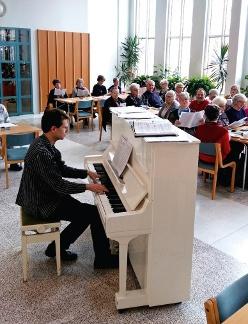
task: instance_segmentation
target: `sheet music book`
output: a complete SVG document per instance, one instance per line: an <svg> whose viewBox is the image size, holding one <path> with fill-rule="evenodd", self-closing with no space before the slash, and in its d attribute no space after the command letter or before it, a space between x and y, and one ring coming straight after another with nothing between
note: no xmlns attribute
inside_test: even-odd
<svg viewBox="0 0 248 324"><path fill-rule="evenodd" d="M59 89L55 88L54 95L57 96L61 96L59 97L63 96L62 97L65 95L66 91L66 89Z"/></svg>
<svg viewBox="0 0 248 324"><path fill-rule="evenodd" d="M140 137L159 136L177 136L178 134L176 127L173 126L169 120L168 120L157 118L149 120L135 120L131 126L133 129L135 137Z"/></svg>
<svg viewBox="0 0 248 324"><path fill-rule="evenodd" d="M145 112L144 108L133 106L125 106L123 107L114 107L110 108L111 112L112 112L118 115L121 114L126 114L139 113L143 113Z"/></svg>
<svg viewBox="0 0 248 324"><path fill-rule="evenodd" d="M89 96L89 94L88 90L84 89L77 89L77 96L80 97L85 97Z"/></svg>
<svg viewBox="0 0 248 324"><path fill-rule="evenodd" d="M230 128L235 128L240 127L246 124L246 122L248 119L248 117L245 117L237 121L235 121L227 126Z"/></svg>
<svg viewBox="0 0 248 324"><path fill-rule="evenodd" d="M123 136L121 136L118 143L117 149L116 149L114 157L112 161L112 165L116 172L118 176L119 177L120 177L124 170L126 166L132 151L132 146L130 142L128 142L127 138Z"/></svg>
<svg viewBox="0 0 248 324"><path fill-rule="evenodd" d="M190 128L199 126L200 122L202 119L204 115L204 109L203 111L195 112L183 112L181 113L179 121L180 121L180 125L178 126L183 127Z"/></svg>

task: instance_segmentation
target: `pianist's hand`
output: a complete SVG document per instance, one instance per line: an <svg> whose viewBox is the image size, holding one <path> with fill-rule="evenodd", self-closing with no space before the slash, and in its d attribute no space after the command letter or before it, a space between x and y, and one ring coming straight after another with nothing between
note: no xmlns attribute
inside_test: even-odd
<svg viewBox="0 0 248 324"><path fill-rule="evenodd" d="M99 194L106 192L108 192L108 190L104 185L97 183L89 183L91 184L86 184L86 190L89 190L96 193L101 193Z"/></svg>
<svg viewBox="0 0 248 324"><path fill-rule="evenodd" d="M99 179L99 176L96 172L88 171L88 176L94 181L92 182L96 182L97 179Z"/></svg>

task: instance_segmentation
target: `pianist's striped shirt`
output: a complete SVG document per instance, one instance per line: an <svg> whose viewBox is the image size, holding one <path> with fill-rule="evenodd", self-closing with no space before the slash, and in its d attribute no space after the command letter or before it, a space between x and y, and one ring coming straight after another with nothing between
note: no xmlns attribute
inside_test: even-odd
<svg viewBox="0 0 248 324"><path fill-rule="evenodd" d="M87 178L87 170L81 169L77 169L66 166L62 160L60 151L53 145L52 146L44 134L37 138L36 138L29 148L24 163L24 168L16 203L24 208L36 217L47 218L52 214L63 199L67 195L84 192L86 188L85 184L76 183L63 179L66 178Z"/></svg>

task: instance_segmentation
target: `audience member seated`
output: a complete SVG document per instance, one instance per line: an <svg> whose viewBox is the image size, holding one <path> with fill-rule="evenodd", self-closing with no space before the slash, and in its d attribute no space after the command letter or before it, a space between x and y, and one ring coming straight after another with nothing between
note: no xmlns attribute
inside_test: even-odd
<svg viewBox="0 0 248 324"><path fill-rule="evenodd" d="M68 98L68 96L65 90L66 89L62 89L60 80L56 79L54 79L53 82L54 88L50 90L48 98L47 107L46 109L56 108L56 107L63 110L67 112L68 108L68 105L65 103L56 102L55 98L56 99L61 98Z"/></svg>
<svg viewBox="0 0 248 324"><path fill-rule="evenodd" d="M192 112L196 112L204 110L205 108L209 103L209 101L204 97L206 97L206 93L204 89L203 88L199 88L198 90L197 88L195 100L192 100L189 106L189 107Z"/></svg>
<svg viewBox="0 0 248 324"><path fill-rule="evenodd" d="M176 98L177 102L179 98L179 94L183 92L184 88L184 87L183 83L179 82L175 84L175 90Z"/></svg>
<svg viewBox="0 0 248 324"><path fill-rule="evenodd" d="M90 96L90 94L89 90L85 87L84 86L84 80L81 78L80 78L76 80L76 86L72 91L72 97L78 97L82 98L85 97Z"/></svg>
<svg viewBox="0 0 248 324"><path fill-rule="evenodd" d="M165 102L163 106L159 111L158 116L162 118L167 119L173 124L175 123L175 121L179 119L178 112L179 103L175 100L176 96L175 92L173 90L169 90L165 95Z"/></svg>
<svg viewBox="0 0 248 324"><path fill-rule="evenodd" d="M195 136L203 142L208 143L221 143L221 149L223 161L225 160L230 152L230 146L228 130L218 124L219 111L219 107L213 104L209 104L205 109L205 123L197 127L195 132ZM215 163L215 157L200 153L199 158L204 162L211 163Z"/></svg>
<svg viewBox="0 0 248 324"><path fill-rule="evenodd" d="M142 98L143 103L148 106L152 107L159 108L163 106L163 102L161 98L157 92L155 90L155 82L152 80L148 79L146 83L146 91L143 93Z"/></svg>
<svg viewBox="0 0 248 324"><path fill-rule="evenodd" d="M167 79L163 79L160 81L160 85L161 89L159 93L159 95L164 102L165 100L165 95L166 93L169 89L168 84L169 86L169 84Z"/></svg>
<svg viewBox="0 0 248 324"><path fill-rule="evenodd" d="M114 79L113 77L113 85L108 88L108 93L111 93L112 91L112 89L117 89L120 95L121 93L121 87L119 85L119 79L115 77Z"/></svg>
<svg viewBox="0 0 248 324"><path fill-rule="evenodd" d="M208 97L206 99L211 103L215 97L219 96L219 92L218 89L210 89L209 92Z"/></svg>
<svg viewBox="0 0 248 324"><path fill-rule="evenodd" d="M178 109L178 113L179 119L182 112L190 112L189 103L190 105L190 97L188 92L183 92L179 94L178 99L179 105ZM183 127L182 129L188 133L192 135L193 135L195 128L189 128ZM179 127L180 127L180 123L181 124L179 120L176 120L175 123L176 126Z"/></svg>
<svg viewBox="0 0 248 324"><path fill-rule="evenodd" d="M94 85L92 93L92 96L103 96L107 94L107 90L105 86L103 84L105 81L105 79L103 75L98 75L97 80L97 84Z"/></svg>
<svg viewBox="0 0 248 324"><path fill-rule="evenodd" d="M235 84L231 86L229 94L224 97L227 99L232 99L234 96L235 95L241 92L240 91L240 90L238 85Z"/></svg>
<svg viewBox="0 0 248 324"><path fill-rule="evenodd" d="M106 131L106 125L109 124L111 125L112 124L112 120L111 113L109 108L112 107L117 107L121 106L124 102L125 101L118 97L119 94L118 89L114 88L113 88L111 92L111 97L108 98L104 103L104 107L102 110L102 126L105 131Z"/></svg>
<svg viewBox="0 0 248 324"><path fill-rule="evenodd" d="M242 150L242 145L231 145L233 144L242 144L237 142L230 142L228 130L222 126L218 124L219 111L219 107L213 104L209 104L205 109L205 123L197 127L195 132L195 136L203 142L210 143L220 143L223 162L225 164L234 160L239 166L240 154ZM226 169L219 169L218 181L224 185L229 185L231 177L230 167ZM204 154L199 155L200 160L206 163L212 163L216 160L214 157ZM239 171L239 168L236 169L236 175Z"/></svg>
<svg viewBox="0 0 248 324"><path fill-rule="evenodd" d="M244 109L246 104L247 100L246 96L243 94L236 94L232 99L232 103L231 107L226 111L227 118L228 116L229 123L234 123L232 122L237 121L247 116Z"/></svg>
<svg viewBox="0 0 248 324"><path fill-rule="evenodd" d="M125 101L126 102L126 106L133 106L140 107L142 104L142 99L138 96L139 92L139 88L140 88L139 84L133 83L130 86L130 90L131 94L129 95L128 96Z"/></svg>
<svg viewBox="0 0 248 324"><path fill-rule="evenodd" d="M225 98L221 96L217 96L212 100L212 104L218 105L220 112L218 120L218 124L219 124L224 127L227 127L229 125L229 121L227 116L225 112L226 106L226 100Z"/></svg>
<svg viewBox="0 0 248 324"><path fill-rule="evenodd" d="M240 89L238 85L235 84L231 86L229 94L224 97L227 99L226 109L229 109L230 108L232 104L232 100L235 95L240 93Z"/></svg>
<svg viewBox="0 0 248 324"><path fill-rule="evenodd" d="M2 104L0 104L0 128L2 123L9 123L10 121L9 115L7 110L5 106ZM9 170L14 171L18 171L22 170L22 166L16 163L17 164L10 164ZM0 139L0 147L1 145L1 137ZM1 153L1 148L0 151Z"/></svg>

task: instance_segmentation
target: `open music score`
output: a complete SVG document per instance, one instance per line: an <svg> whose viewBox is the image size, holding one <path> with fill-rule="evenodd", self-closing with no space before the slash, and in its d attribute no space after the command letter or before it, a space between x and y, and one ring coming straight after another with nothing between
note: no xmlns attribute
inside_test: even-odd
<svg viewBox="0 0 248 324"><path fill-rule="evenodd" d="M119 178L121 176L126 166L132 151L132 146L128 141L126 137L122 136L121 136L119 140L118 144L112 163L112 165L116 172Z"/></svg>
<svg viewBox="0 0 248 324"><path fill-rule="evenodd" d="M178 134L175 127L167 120L164 120L156 118L155 119L147 120L134 120L131 124L135 137L154 136L177 136Z"/></svg>

